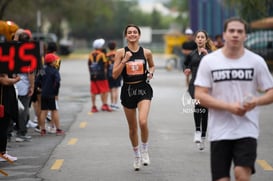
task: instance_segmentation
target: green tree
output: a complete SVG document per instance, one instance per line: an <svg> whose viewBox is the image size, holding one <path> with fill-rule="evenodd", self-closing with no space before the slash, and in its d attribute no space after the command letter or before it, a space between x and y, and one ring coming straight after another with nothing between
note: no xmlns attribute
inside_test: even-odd
<svg viewBox="0 0 273 181"><path fill-rule="evenodd" d="M175 22L182 25L182 27L187 27L189 24L189 9L188 0L170 0L170 2L165 4L167 5L166 6L170 8L171 9L178 11L179 13L178 17L176 18L174 22Z"/></svg>
<svg viewBox="0 0 273 181"><path fill-rule="evenodd" d="M138 1L136 0L79 0L81 1L73 0L23 0L0 0L0 8L2 15L3 13L2 19L7 20L12 20L21 27L30 29L34 32L40 30L37 26L37 11L41 12L42 17L41 19L43 24L47 20L51 23L50 32L56 33L60 39L62 36L61 23L64 19L69 23L70 29L70 35L76 38L86 39L89 41L96 38L101 37L109 39L118 39L122 38L122 31L126 24L133 23L142 26L152 26L152 28L166 28L173 19L167 17L162 17L159 13L155 11L151 14L144 13L137 7Z"/></svg>
<svg viewBox="0 0 273 181"><path fill-rule="evenodd" d="M161 20L162 16L158 11L154 10L153 11L151 15L151 26L156 29L160 29L158 28L162 27L161 24Z"/></svg>

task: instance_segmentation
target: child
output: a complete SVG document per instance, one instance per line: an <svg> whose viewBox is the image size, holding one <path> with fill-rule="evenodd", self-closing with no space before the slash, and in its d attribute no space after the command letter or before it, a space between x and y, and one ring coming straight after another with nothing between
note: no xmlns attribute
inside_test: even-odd
<svg viewBox="0 0 273 181"><path fill-rule="evenodd" d="M107 102L109 87L107 75L107 68L108 64L107 63L107 59L103 47L105 43L105 39L97 39L93 42L93 46L94 50L90 52L90 54L88 60L88 64L90 76L90 87L91 99L92 105L91 112L95 113L99 111L98 110L96 106L96 96L99 95L101 96L102 105L101 110L110 112L113 110L108 106Z"/></svg>
<svg viewBox="0 0 273 181"><path fill-rule="evenodd" d="M121 87L121 77L120 75L117 79L113 79L112 74L113 67L114 65L114 61L116 50L116 43L112 41L108 43L109 52L106 55L106 56L108 60L108 79L110 90L111 103L110 106L112 110L118 110L119 108L118 104L119 92L119 87Z"/></svg>
<svg viewBox="0 0 273 181"><path fill-rule="evenodd" d="M52 118L54 117L55 118L54 122L56 127L56 135L63 135L64 131L60 129L60 124L58 116L58 108L57 101L56 101L60 86L60 75L59 71L55 68L57 62L60 58L56 55L52 53L48 53L45 57L45 66L39 75L38 75L36 83L38 84L37 87L41 88L41 119L41 136L43 136L46 134L45 125L45 120L49 110L50 110L52 114ZM57 116L53 116L54 114Z"/></svg>

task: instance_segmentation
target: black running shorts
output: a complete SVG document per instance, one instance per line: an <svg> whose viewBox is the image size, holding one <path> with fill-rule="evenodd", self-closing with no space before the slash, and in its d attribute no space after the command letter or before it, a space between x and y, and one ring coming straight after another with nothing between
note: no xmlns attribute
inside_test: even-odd
<svg viewBox="0 0 273 181"><path fill-rule="evenodd" d="M128 84L124 83L121 89L121 94L120 96L122 105L127 108L132 109L136 108L138 103L143 100L151 100L153 96L153 90L150 84L144 81L139 83L133 84Z"/></svg>
<svg viewBox="0 0 273 181"><path fill-rule="evenodd" d="M257 140L253 138L244 138L240 139L234 140L229 140L215 141L211 142L211 167L212 177L213 181L225 177L230 177L230 171L232 163L233 162L235 167L238 166L248 167L252 169L252 173L254 174L255 172L255 162L257 155Z"/></svg>
<svg viewBox="0 0 273 181"><path fill-rule="evenodd" d="M47 97L43 96L41 98L41 110L57 110L56 99L55 101L55 96L51 96Z"/></svg>

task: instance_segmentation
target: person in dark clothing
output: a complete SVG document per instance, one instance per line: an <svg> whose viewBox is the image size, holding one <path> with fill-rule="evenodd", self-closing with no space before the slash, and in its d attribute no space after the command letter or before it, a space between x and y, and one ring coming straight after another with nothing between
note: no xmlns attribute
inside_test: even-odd
<svg viewBox="0 0 273 181"><path fill-rule="evenodd" d="M218 49L223 47L224 45L223 39L221 34L219 34L215 36L215 38L214 45L217 47L215 48L219 48Z"/></svg>
<svg viewBox="0 0 273 181"><path fill-rule="evenodd" d="M48 121L48 125L47 130L49 133L56 133L56 130L55 121L59 122L59 111L54 111L53 114L50 112L48 112L46 119ZM55 42L48 42L47 45L46 53L52 53L56 55L57 55L58 49L57 43ZM61 58L60 58L58 59L57 59L56 63L54 63L55 68L59 71L60 71L61 63ZM57 96L56 98L56 104L59 105L58 102L59 100Z"/></svg>
<svg viewBox="0 0 273 181"><path fill-rule="evenodd" d="M189 55L184 63L186 68L183 73L187 76L192 75L191 80L190 78L189 84L188 91L192 99L194 99L195 106L194 113L195 128L194 141L197 145L200 150L204 150L204 143L205 141L207 128L208 112L207 108L204 107L199 104L198 105L198 100L195 100L194 93L194 81L196 76L200 61L201 61L202 57L211 52L213 48L210 40L209 39L208 35L205 31L201 30L202 31L197 31L195 38L195 41L197 45L197 49L193 50Z"/></svg>
<svg viewBox="0 0 273 181"><path fill-rule="evenodd" d="M184 33L185 33L186 39L186 41L182 44L182 48L181 50L184 57L183 56L184 60L184 64L186 60L192 51L197 49L197 46L194 40L194 35L193 31L189 28L187 28ZM189 84L190 76L186 76L186 82L187 86ZM183 68L185 69L185 65Z"/></svg>
<svg viewBox="0 0 273 181"><path fill-rule="evenodd" d="M54 42L48 42L47 45L46 53L53 53L57 55L58 47L56 43ZM55 68L60 71L61 62L61 58L59 58L55 64Z"/></svg>
<svg viewBox="0 0 273 181"><path fill-rule="evenodd" d="M35 82L36 86L41 89L41 111L40 115L41 123L40 128L41 126L41 136L43 136L46 134L45 125L45 120L49 110L50 111L51 111L53 115L58 109L57 101L56 101L59 91L60 86L60 82L61 80L59 71L55 68L56 66L57 61L59 58L58 56L52 53L50 53L45 55L45 66L41 72L39 74L36 81ZM59 119L54 120L54 121L56 128L56 135L63 135L64 131L60 129L60 126Z"/></svg>
<svg viewBox="0 0 273 181"><path fill-rule="evenodd" d="M122 79L120 75L117 79L114 79L112 75L114 63L114 60L116 52L116 42L112 41L108 43L109 52L107 52L106 56L108 60L108 79L110 91L110 98L111 102L110 106L112 110L116 110L120 108L119 107L117 103L118 101L119 88L121 87L121 81Z"/></svg>
<svg viewBox="0 0 273 181"><path fill-rule="evenodd" d="M18 120L18 107L17 96L15 90L14 84L21 80L19 76L12 77L11 75L9 76L6 74L0 74L0 161L16 161L18 157L14 157L8 154L6 149L7 145L8 135L8 131L11 120Z"/></svg>
<svg viewBox="0 0 273 181"><path fill-rule="evenodd" d="M189 55L189 53L197 48L197 45L194 39L194 32L189 28L188 28L185 30L186 40L182 45L182 53L186 55ZM190 52L185 52L188 51Z"/></svg>
<svg viewBox="0 0 273 181"><path fill-rule="evenodd" d="M38 123L38 124L35 129L35 131L40 133L41 132L40 128L41 122L40 116L41 108L41 93L37 88L35 85L34 93L32 97L32 103L35 113L35 118ZM59 112L57 111L53 112L56 113L52 115L50 111L49 111L47 116L46 119L48 123L47 131L50 133L56 133L56 129L55 124L52 120L60 119L59 118ZM46 54L51 53L56 54L58 49L56 42L48 42L45 47L45 50ZM59 58L56 63L54 63L55 68L59 71L60 71L61 62L61 58ZM37 75L39 74L38 72L42 69L37 70ZM58 104L58 102L55 103ZM58 101L58 98L57 99Z"/></svg>

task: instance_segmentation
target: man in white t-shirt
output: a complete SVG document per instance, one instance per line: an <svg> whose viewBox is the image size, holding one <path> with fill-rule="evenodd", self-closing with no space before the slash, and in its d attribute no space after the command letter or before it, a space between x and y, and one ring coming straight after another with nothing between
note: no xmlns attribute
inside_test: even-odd
<svg viewBox="0 0 273 181"><path fill-rule="evenodd" d="M234 173L236 180L243 180L250 181L251 174L255 173L255 162L257 154L257 140L259 133L258 106L269 104L273 102L273 79L263 58L244 48L244 43L246 36L247 25L244 20L237 18L230 18L225 22L223 36L225 40L224 47L212 53L204 56L200 64L195 82L195 97L204 106L209 108L208 133L211 144L211 169L213 181L230 181L230 169L233 161L234 167ZM264 94L260 94L259 91L264 91Z"/></svg>

